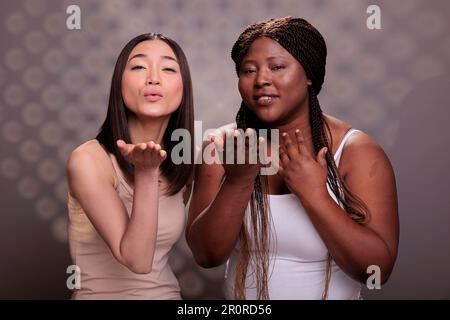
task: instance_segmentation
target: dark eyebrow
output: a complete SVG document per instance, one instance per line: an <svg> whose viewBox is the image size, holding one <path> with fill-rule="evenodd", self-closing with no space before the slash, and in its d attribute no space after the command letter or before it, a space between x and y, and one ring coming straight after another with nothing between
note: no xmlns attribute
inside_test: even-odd
<svg viewBox="0 0 450 320"><path fill-rule="evenodd" d="M129 63L132 59L137 58L144 58L148 56L145 54L139 53L135 55L128 60ZM174 58L173 57L164 55L165 56L161 56L160 58L174 61L178 63L178 61Z"/></svg>
<svg viewBox="0 0 450 320"><path fill-rule="evenodd" d="M174 58L170 56L161 56L162 59L165 59L174 61L178 63L178 61Z"/></svg>
<svg viewBox="0 0 450 320"><path fill-rule="evenodd" d="M278 55L280 56L272 56L267 58L266 60L271 61L269 60L273 60L279 58L286 58L286 56L282 55ZM243 64L248 63L256 63L256 61L254 60L245 60L241 63Z"/></svg>

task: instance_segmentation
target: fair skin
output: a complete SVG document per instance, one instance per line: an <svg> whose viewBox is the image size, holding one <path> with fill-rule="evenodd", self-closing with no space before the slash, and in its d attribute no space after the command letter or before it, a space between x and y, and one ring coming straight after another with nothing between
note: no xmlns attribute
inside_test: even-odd
<svg viewBox="0 0 450 320"><path fill-rule="evenodd" d="M130 218L115 188L116 178L111 162L106 152L96 140L89 141L73 151L68 161L67 174L70 193L79 201L83 209L99 234L105 241L118 261L135 273L142 274L151 272L157 235L159 190L158 181L160 177L159 166L167 155L160 144L171 114L179 107L182 98L183 86L179 65L171 48L160 39L140 42L130 53L122 78L122 94L126 107L133 113L129 118L128 125L132 143L128 144L121 140L116 141L118 148L127 161L134 165L134 177L127 179L134 189L132 210Z"/></svg>
<svg viewBox="0 0 450 320"><path fill-rule="evenodd" d="M348 275L363 283L367 280L366 270L369 265L380 265L382 284L388 279L396 259L398 242L398 227L397 199L394 173L388 158L380 146L365 133L354 133L348 141L343 152L338 170L348 188L366 204L372 215L366 225L357 224L334 201L327 192L326 185L327 168L324 158L326 147L316 154L312 143L307 86L311 84L299 62L275 41L263 37L254 41L242 63L239 78L239 90L246 105L271 128L279 129L282 134L280 142L280 169L277 175L269 176L269 194L293 193L299 199L334 260ZM222 264L228 259L240 233L243 219L253 188L253 182L259 170L260 165L237 165L201 164L196 170L196 181L188 219L187 240L197 262L204 267L212 267ZM333 155L350 125L326 114L325 119L330 128L333 145L330 151ZM225 180L220 189L220 184L224 176ZM260 96L272 96L269 100Z"/></svg>

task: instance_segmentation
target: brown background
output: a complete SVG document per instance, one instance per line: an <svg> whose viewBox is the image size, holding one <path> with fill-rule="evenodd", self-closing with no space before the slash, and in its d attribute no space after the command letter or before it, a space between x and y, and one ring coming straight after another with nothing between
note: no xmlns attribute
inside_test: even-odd
<svg viewBox="0 0 450 320"><path fill-rule="evenodd" d="M370 1L350 0L328 1L217 1L68 1L31 0L0 2L0 197L1 201L0 244L0 299L66 299L70 293L66 286L66 269L70 262L66 240L66 203L65 162L71 149L94 136L106 114L109 85L115 60L123 45L135 35L146 32L160 32L173 38L183 47L189 59L194 83L197 120L202 120L204 129L218 126L232 121L240 100L236 86L237 81L229 54L232 44L246 25L257 20L288 15L305 17L323 33L329 49L325 85L319 97L324 111L346 120L376 138L390 156L396 172L399 195L401 230L400 248L396 267L389 282L379 291L363 290L366 299L449 299L450 241L450 202L449 143L450 37L449 28L450 4L446 1L405 0L399 1ZM171 260L186 298L222 298L223 267L207 270L196 266L182 238L175 249ZM68 4L77 4L81 7L82 30L67 30L65 23ZM381 7L382 30L368 30L366 26L368 4L377 4Z"/></svg>

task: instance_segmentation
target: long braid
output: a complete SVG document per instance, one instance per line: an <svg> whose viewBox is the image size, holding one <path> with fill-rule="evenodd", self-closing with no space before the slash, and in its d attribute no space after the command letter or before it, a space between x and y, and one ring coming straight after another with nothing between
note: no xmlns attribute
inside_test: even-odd
<svg viewBox="0 0 450 320"><path fill-rule="evenodd" d="M314 148L316 155L323 147L327 147L328 151L325 156L327 164L327 184L346 213L356 222L363 223L368 219L369 211L364 202L349 190L341 178L332 154L332 137L330 129L324 118L317 96L321 89L325 75L325 67L327 51L325 41L320 33L304 19L286 17L278 19L272 19L250 25L239 37L232 49L231 56L235 63L237 73L239 74L241 63L252 43L259 37L268 37L276 41L300 62L312 84L308 88L310 120L310 124ZM268 298L267 280L270 221L270 213L268 209L267 184L266 177L258 176L255 181L254 188L250 202L252 227L253 235L249 235L244 224L240 234L241 252L238 259L235 282L235 296L241 298L245 298L245 281L248 263L252 255L256 260L258 298ZM261 129L265 125L242 103L236 118L237 127L244 130L248 128ZM322 299L327 299L332 267L332 256L327 253L324 286ZM257 248L265 252L254 252ZM264 232L257 232L261 227Z"/></svg>
<svg viewBox="0 0 450 320"><path fill-rule="evenodd" d="M318 99L312 86L308 86L309 104L310 124L314 148L316 155L323 147L327 146L327 150L331 150L324 128L324 123L325 123ZM334 194L339 193L337 182L333 168L334 160L330 152L326 152L326 157L328 173L327 176L327 182ZM327 256L327 260L325 272L325 286L321 299L326 300L328 296L329 285L331 276L332 257L328 252ZM328 125L327 128L329 130Z"/></svg>
<svg viewBox="0 0 450 320"><path fill-rule="evenodd" d="M235 299L245 299L245 281L247 274L248 266L250 259L254 259L256 281L257 287L257 299L269 299L268 286L269 253L270 239L270 213L268 209L267 182L267 178L258 174L254 182L254 190L251 195L250 204L251 234L249 234L248 227L244 220L239 238L240 244L240 249L237 261L235 281ZM261 124L256 116L243 104L242 105L236 117L237 128L245 130L248 128L261 128Z"/></svg>
<svg viewBox="0 0 450 320"><path fill-rule="evenodd" d="M328 185L338 200L343 206L347 214L355 221L363 224L369 211L363 202L350 192L345 186L342 180L331 152L327 152L326 157L328 174L327 175L327 181ZM313 87L308 87L309 99L310 121L313 143L316 154L324 147L327 147L327 150L332 150L332 141L329 143L327 136L326 128L331 139L331 132L324 118L317 96L314 91ZM328 252L325 276L325 286L322 299L327 299L328 295L328 291L331 275L332 257Z"/></svg>

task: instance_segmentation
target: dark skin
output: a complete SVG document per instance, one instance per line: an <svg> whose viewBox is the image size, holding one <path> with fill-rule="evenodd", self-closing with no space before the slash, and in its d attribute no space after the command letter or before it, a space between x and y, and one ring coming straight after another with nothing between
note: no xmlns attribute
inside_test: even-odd
<svg viewBox="0 0 450 320"><path fill-rule="evenodd" d="M378 265L381 270L381 283L385 283L391 274L397 254L399 230L397 196L394 172L388 158L380 146L367 134L360 132L354 133L346 144L338 168L340 175L350 190L364 202L370 211L370 218L364 226L355 222L338 206L328 193L326 187L327 170L324 156L327 151L334 153L351 125L325 114L325 120L330 128L331 134L328 138L334 142L330 150L322 149L316 155L313 146L309 121L309 107L307 86L311 84L299 62L274 40L263 37L254 41L242 63L239 78L239 90L246 105L263 121L270 127L280 129L280 169L277 174L269 177L269 194L293 193L298 197L334 260L346 274L363 283L368 279L367 266ZM204 267L218 266L227 260L238 238L246 208L253 190L253 182L261 165L213 164L203 164L196 167L196 179L186 232L187 240L197 262ZM262 103L259 98L264 95L271 95L270 103ZM219 186L225 175L223 186ZM205 147L212 141L205 141Z"/></svg>

